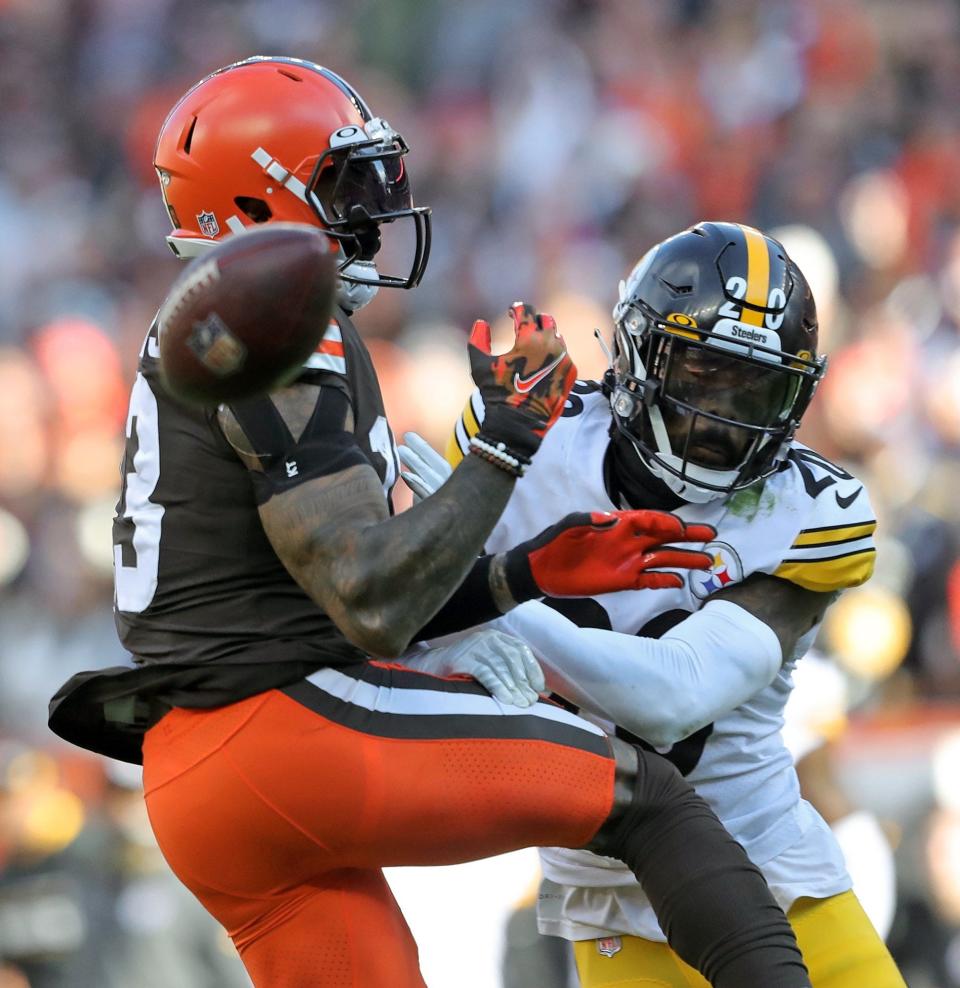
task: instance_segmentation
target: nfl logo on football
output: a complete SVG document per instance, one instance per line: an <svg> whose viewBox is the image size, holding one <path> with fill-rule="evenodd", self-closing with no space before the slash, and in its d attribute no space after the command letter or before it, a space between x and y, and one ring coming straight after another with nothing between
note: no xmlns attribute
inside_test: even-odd
<svg viewBox="0 0 960 988"><path fill-rule="evenodd" d="M219 234L220 230L218 222L215 216L212 212L204 211L197 215L198 226L201 232L205 237L214 238Z"/></svg>
<svg viewBox="0 0 960 988"><path fill-rule="evenodd" d="M210 312L206 319L194 323L188 345L207 368L219 377L225 377L238 371L244 364L247 354L247 349L241 341L237 339L216 312Z"/></svg>

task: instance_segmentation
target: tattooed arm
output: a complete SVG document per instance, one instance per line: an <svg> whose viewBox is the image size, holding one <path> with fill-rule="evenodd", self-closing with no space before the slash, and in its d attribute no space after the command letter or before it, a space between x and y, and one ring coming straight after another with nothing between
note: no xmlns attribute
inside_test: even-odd
<svg viewBox="0 0 960 988"><path fill-rule="evenodd" d="M709 556L662 543L707 541L715 533L706 526L686 526L675 516L652 511L572 513L529 540L493 556L477 557L513 491L514 477L478 457L467 457L437 492L398 517L390 518L378 477L353 436L353 418L349 397L338 379L325 379L321 385L305 383L220 410L219 423L225 436L253 474L261 521L278 556L303 589L323 608L349 640L368 651L387 657L397 656L414 638L444 635L495 618L523 601L544 595L583 596L619 590L680 585L680 577L663 569L708 566Z"/></svg>
<svg viewBox="0 0 960 988"><path fill-rule="evenodd" d="M506 504L514 483L510 476L473 456L458 469L445 489L432 498L391 519L388 515L379 479L371 467L354 466L340 474L316 479L274 498L260 508L262 521L275 550L298 582L318 602L351 641L372 653L387 657L398 656L466 577Z"/></svg>
<svg viewBox="0 0 960 988"><path fill-rule="evenodd" d="M742 581L711 596L710 600L725 600L738 605L768 626L778 638L785 660L792 655L799 641L822 621L826 608L836 598L836 594L807 590L789 581L767 574L755 574Z"/></svg>
<svg viewBox="0 0 960 988"><path fill-rule="evenodd" d="M319 476L274 494L259 506L262 524L278 556L303 589L324 609L350 641L367 651L385 657L399 656L414 635L436 612L469 573L511 494L515 481L509 474L476 457L467 457L439 493L395 517L390 517L378 475L369 464L355 463L337 472ZM320 389L302 384L274 393L271 401L293 437L300 437L313 415ZM222 430L243 460L253 471L262 471L262 458L233 410L225 408L218 413ZM352 417L348 414L343 429L353 431Z"/></svg>
<svg viewBox="0 0 960 988"><path fill-rule="evenodd" d="M328 613L348 639L364 649L386 657L397 656L471 572L491 608L500 611L543 593L577 596L634 588L680 586L681 577L655 567L705 567L710 561L703 553L660 547L671 540L704 542L715 533L699 525L687 530L678 518L658 512L573 513L521 545L477 564L477 557L511 495L516 476L535 454L546 432L558 419L577 373L552 318L520 302L511 306L515 332L514 348L495 358L490 351L490 326L482 320L475 322L468 341L472 375L483 397L485 412L482 430L471 443L478 457L467 457L437 492L398 517L389 517L377 476L353 436L353 410L345 381L328 374L316 384L307 382L222 409L217 417L224 435L252 471L262 524L277 554L300 585ZM461 628L483 619L468 602L455 608Z"/></svg>

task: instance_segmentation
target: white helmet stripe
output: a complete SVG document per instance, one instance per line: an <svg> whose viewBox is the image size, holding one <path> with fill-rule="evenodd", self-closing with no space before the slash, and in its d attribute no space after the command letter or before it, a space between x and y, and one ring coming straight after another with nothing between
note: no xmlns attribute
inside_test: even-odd
<svg viewBox="0 0 960 988"><path fill-rule="evenodd" d="M254 161L262 167L264 171L280 185L286 188L302 201L306 202L306 188L303 182L297 178L276 159L271 156L264 148L258 147L251 155Z"/></svg>

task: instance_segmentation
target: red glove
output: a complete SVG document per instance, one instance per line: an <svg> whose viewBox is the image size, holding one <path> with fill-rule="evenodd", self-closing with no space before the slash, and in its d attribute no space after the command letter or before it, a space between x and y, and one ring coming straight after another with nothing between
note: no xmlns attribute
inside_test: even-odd
<svg viewBox="0 0 960 988"><path fill-rule="evenodd" d="M534 538L515 547L505 554L505 574L512 596L519 602L545 595L556 596L587 596L630 589L681 588L684 582L679 574L659 572L657 568L709 569L713 561L708 553L662 544L675 541L707 543L715 537L717 531L710 525L685 523L675 515L658 511L633 511L572 513Z"/></svg>
<svg viewBox="0 0 960 988"><path fill-rule="evenodd" d="M469 339L469 352L472 376L480 391L485 410L484 419L478 438L494 446L503 443L509 453L526 464L537 450L543 437L561 414L567 396L576 378L576 368L551 316L537 313L528 305L517 301L509 310L513 318L516 336L513 348L503 355L491 356L490 324L480 319L474 323Z"/></svg>

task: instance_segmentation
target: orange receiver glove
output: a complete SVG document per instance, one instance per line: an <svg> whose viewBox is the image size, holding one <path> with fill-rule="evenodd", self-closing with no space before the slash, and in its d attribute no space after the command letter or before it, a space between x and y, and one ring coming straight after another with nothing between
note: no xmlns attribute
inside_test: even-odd
<svg viewBox="0 0 960 988"><path fill-rule="evenodd" d="M474 323L469 339L471 373L483 400L485 410L483 423L477 438L487 445L501 449L519 461L520 467L529 463L547 431L561 414L567 396L576 378L576 368L551 316L537 313L528 305L517 301L509 310L514 322L515 334L514 346L505 354L493 356L490 351L491 341L489 324L481 319Z"/></svg>
<svg viewBox="0 0 960 988"><path fill-rule="evenodd" d="M519 602L541 596L588 596L625 590L679 588L683 586L682 576L663 569L709 569L713 558L705 552L664 544L675 542L707 543L716 536L713 526L687 523L672 513L648 510L610 512L572 513L530 540L505 552L505 574L513 598Z"/></svg>

